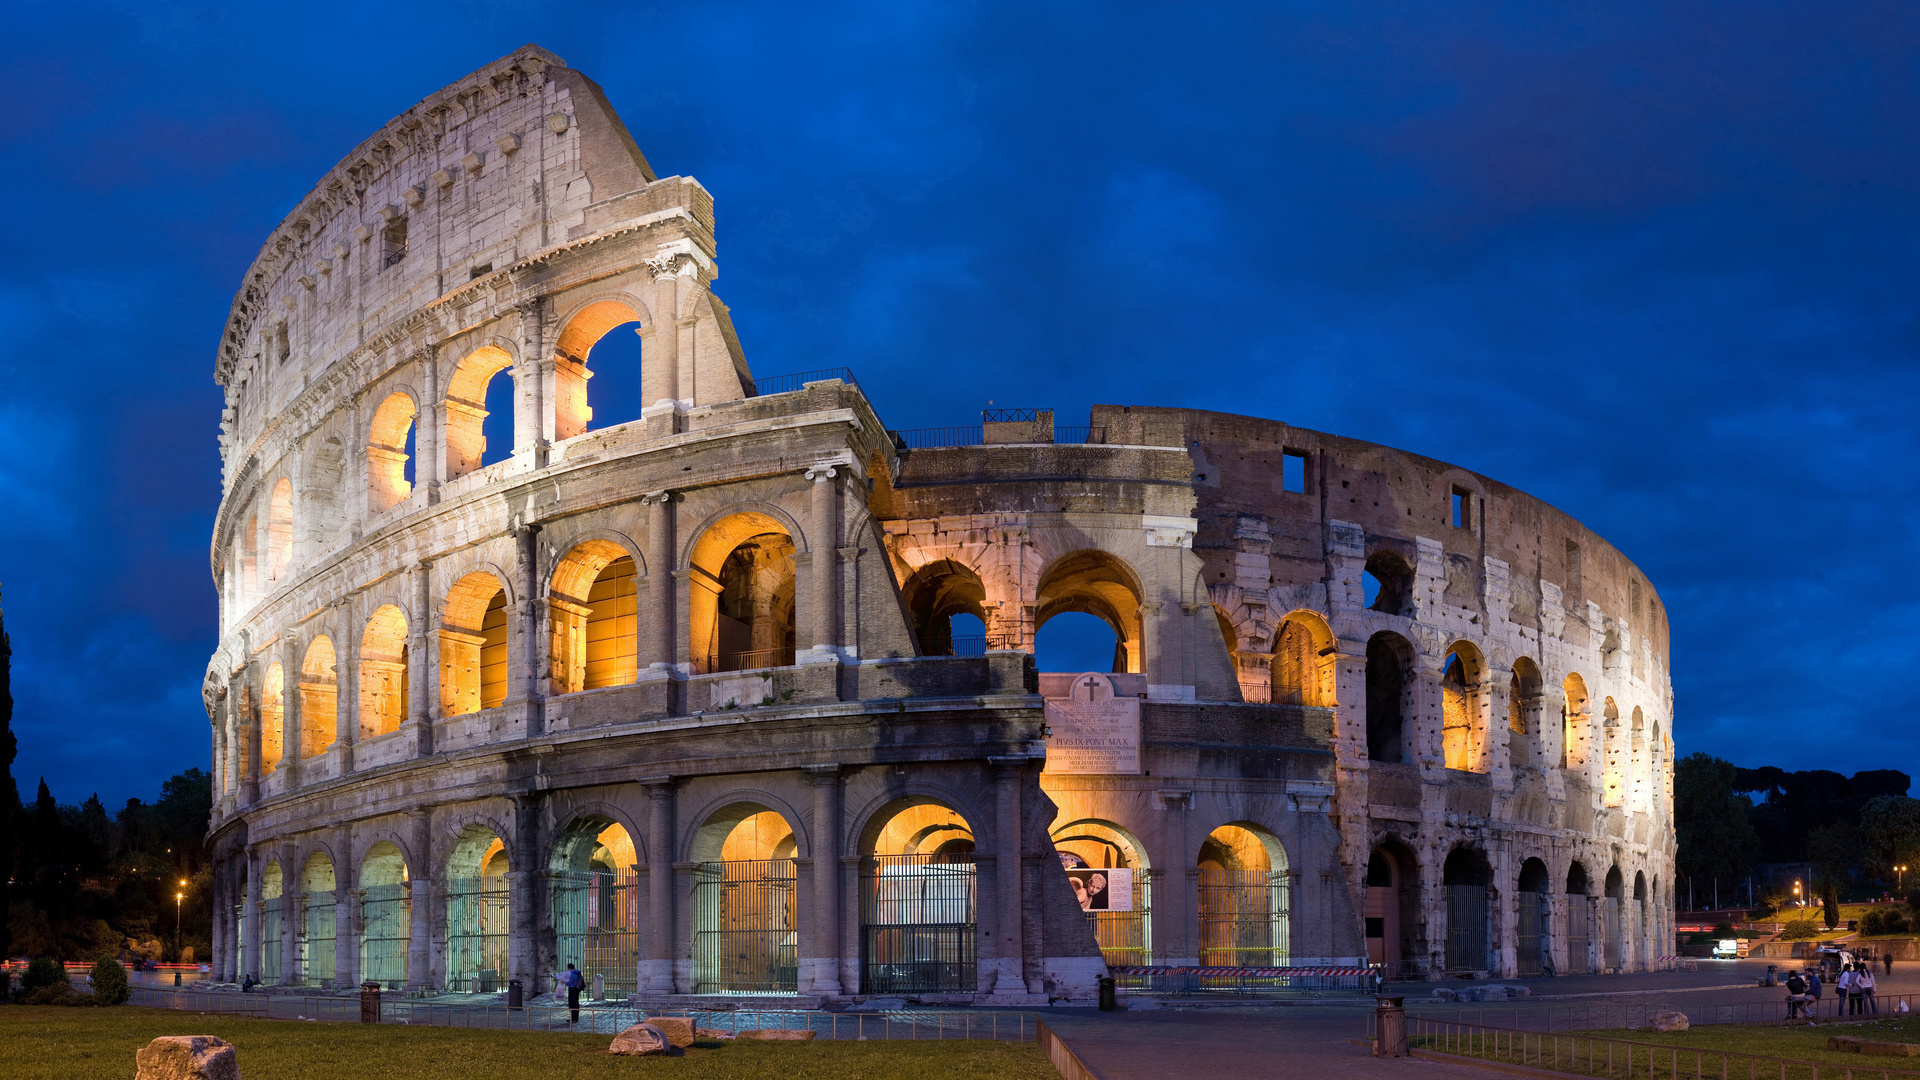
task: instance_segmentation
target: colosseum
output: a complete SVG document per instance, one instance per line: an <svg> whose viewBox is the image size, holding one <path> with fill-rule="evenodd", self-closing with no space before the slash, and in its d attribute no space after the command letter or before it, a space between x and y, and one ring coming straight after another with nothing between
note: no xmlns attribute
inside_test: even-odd
<svg viewBox="0 0 1920 1080"><path fill-rule="evenodd" d="M1565 513L1489 478L1418 455L1269 420L1152 406L1094 406L1085 427L1056 426L1049 410L993 411L966 429L891 431L847 370L756 377L719 296L714 199L694 178L657 175L595 82L530 45L423 99L356 147L297 203L246 271L218 349L224 489L210 549L222 629L203 684L213 741L216 979L484 994L577 964L611 996L653 1000L756 993L827 1003L884 995L926 1002L1023 1003L1085 999L1108 969L1383 967L1390 978L1643 970L1672 949L1671 696L1664 608L1635 564ZM1035 638L1051 618L1078 613L1112 631L1110 671L1050 670ZM640 389L626 411L595 391L624 377Z"/></svg>

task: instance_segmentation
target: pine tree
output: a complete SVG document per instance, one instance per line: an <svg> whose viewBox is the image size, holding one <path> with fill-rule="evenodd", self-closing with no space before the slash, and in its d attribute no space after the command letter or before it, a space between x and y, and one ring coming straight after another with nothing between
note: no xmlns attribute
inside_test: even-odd
<svg viewBox="0 0 1920 1080"><path fill-rule="evenodd" d="M11 933L8 916L11 900L9 884L14 868L14 824L18 811L18 794L11 770L17 751L17 742L11 730L13 703L10 687L11 642L4 628L4 612L0 610L0 958L11 954Z"/></svg>

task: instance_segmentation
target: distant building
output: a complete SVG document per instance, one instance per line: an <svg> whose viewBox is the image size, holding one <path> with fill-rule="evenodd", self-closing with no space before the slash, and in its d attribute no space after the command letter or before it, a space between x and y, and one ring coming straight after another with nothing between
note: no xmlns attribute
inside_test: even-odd
<svg viewBox="0 0 1920 1080"><path fill-rule="evenodd" d="M658 178L596 86L547 52L528 46L423 99L356 148L276 228L242 282L218 353L225 485L211 550L222 631L205 683L217 780L215 968L222 979L490 990L578 964L614 992L652 998L749 992L1011 1002L1087 997L1107 965L1386 965L1400 973L1634 970L1672 949L1671 695L1666 622L1655 590L1618 551L1553 507L1480 475L1392 449L1243 416L1103 405L1078 429L1042 410L993 413L964 431L891 432L847 371L756 378L718 298L713 199L690 177ZM1111 672L1036 670L1036 632L1064 612L1092 613L1114 631ZM644 343L644 411L623 416L595 404L596 343L632 322ZM926 359L930 394L967 381L960 356ZM489 387L512 432L486 443Z"/></svg>

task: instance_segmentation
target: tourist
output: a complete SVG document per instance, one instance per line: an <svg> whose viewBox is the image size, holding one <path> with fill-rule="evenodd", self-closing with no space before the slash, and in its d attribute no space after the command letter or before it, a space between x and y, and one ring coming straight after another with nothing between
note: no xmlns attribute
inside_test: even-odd
<svg viewBox="0 0 1920 1080"><path fill-rule="evenodd" d="M584 988L584 977L576 968L574 964L568 963L566 972L562 976L561 981L567 990L567 1000L570 1013L570 1025L579 1021L579 1009L581 992Z"/></svg>
<svg viewBox="0 0 1920 1080"><path fill-rule="evenodd" d="M1819 970L1809 970L1807 975L1809 1002L1808 1009L1808 1015L1810 1019L1816 1016L1823 996L1823 987Z"/></svg>
<svg viewBox="0 0 1920 1080"><path fill-rule="evenodd" d="M1868 1015L1877 1015L1877 1003L1874 996L1876 983L1875 979L1871 972L1871 963L1861 964L1857 972L1855 985L1856 991L1864 997Z"/></svg>
<svg viewBox="0 0 1920 1080"><path fill-rule="evenodd" d="M1852 963L1844 963L1836 982L1836 1016L1856 1014L1860 1012L1861 1000L1855 988L1857 976Z"/></svg>
<svg viewBox="0 0 1920 1080"><path fill-rule="evenodd" d="M1792 972L1786 980L1788 1012L1789 1020L1798 1018L1808 1001L1808 985L1805 977L1799 972Z"/></svg>
<svg viewBox="0 0 1920 1080"><path fill-rule="evenodd" d="M1890 977L1892 964L1894 959L1891 947L1883 954L1884 974Z"/></svg>

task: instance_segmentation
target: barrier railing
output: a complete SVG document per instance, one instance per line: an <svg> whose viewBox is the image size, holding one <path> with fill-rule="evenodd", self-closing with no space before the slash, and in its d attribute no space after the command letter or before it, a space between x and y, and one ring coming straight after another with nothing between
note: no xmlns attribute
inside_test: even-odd
<svg viewBox="0 0 1920 1080"><path fill-rule="evenodd" d="M1336 968L1293 967L1237 967L1109 966L1118 988L1134 992L1185 995L1200 993L1227 993L1251 996L1278 994L1373 993L1379 985L1378 969L1362 967Z"/></svg>
<svg viewBox="0 0 1920 1080"><path fill-rule="evenodd" d="M1632 1000L1558 1003L1450 1003L1409 997L1406 1003L1409 1013L1457 1023L1503 1025L1519 1030L1563 1032L1579 1030L1644 1028L1654 1012L1673 1011L1684 1013L1692 1026L1730 1025L1773 1026L1802 1022L1800 1017L1789 1017L1783 988L1780 997L1757 1001L1732 1002L1705 1000L1696 992L1635 996ZM1861 1005L1874 1011L1850 1015L1848 1002L1828 997L1810 1007L1810 1015L1822 1024L1912 1015L1912 1010L1920 1006L1920 995L1881 995ZM1902 1015L1899 1010L1904 1002L1910 1011Z"/></svg>
<svg viewBox="0 0 1920 1080"><path fill-rule="evenodd" d="M579 1022L572 1022L568 1006L542 1004L513 1009L504 1004L427 1001L383 995L380 1005L381 1022L453 1027L616 1034L645 1017L686 1016L698 1027L734 1032L758 1029L813 1030L817 1038L882 1040L969 1039L996 1041L1030 1041L1037 1038L1038 1014L1024 1012L907 1010L871 1013L837 1013L820 1010L790 1010L747 1007L728 1010L640 1010L618 1004L581 1005ZM360 996L321 996L134 988L129 1004L153 1008L240 1015L268 1019L356 1022L362 1018Z"/></svg>
<svg viewBox="0 0 1920 1080"><path fill-rule="evenodd" d="M860 386L852 371L844 366L805 372L761 377L753 379L754 396L765 396L803 389L806 383L837 379L856 387Z"/></svg>

